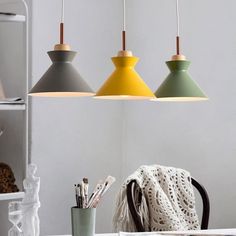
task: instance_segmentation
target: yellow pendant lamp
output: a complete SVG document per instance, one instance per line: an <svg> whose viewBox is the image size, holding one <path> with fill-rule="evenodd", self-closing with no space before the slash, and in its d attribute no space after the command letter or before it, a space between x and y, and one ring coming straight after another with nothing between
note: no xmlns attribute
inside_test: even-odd
<svg viewBox="0 0 236 236"><path fill-rule="evenodd" d="M126 11L126 7L125 0L123 0L123 20L122 43L122 51L119 51L117 57L112 57L112 61L116 67L115 70L105 82L95 95L95 98L104 99L127 100L149 100L155 98L155 96L139 75L135 70L135 66L139 59L139 58L133 56L131 51L126 51L126 29L125 25L126 16L125 18Z"/></svg>

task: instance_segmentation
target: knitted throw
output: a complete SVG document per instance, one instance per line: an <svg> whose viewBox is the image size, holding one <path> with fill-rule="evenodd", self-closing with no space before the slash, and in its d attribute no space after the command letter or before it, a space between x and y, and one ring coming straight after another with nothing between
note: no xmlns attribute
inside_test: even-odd
<svg viewBox="0 0 236 236"><path fill-rule="evenodd" d="M166 167L158 165L150 165L152 166L143 165L130 176L126 180L122 186L117 198L115 213L113 219L113 225L115 232L123 231L130 232L135 232L136 228L128 208L126 189L127 184L132 180L136 180L142 193L142 197L141 204L138 205L137 194L135 194L134 200L142 221L145 231L164 231L195 230L200 229L198 217L195 208L195 200L190 173L184 170L170 167Z"/></svg>

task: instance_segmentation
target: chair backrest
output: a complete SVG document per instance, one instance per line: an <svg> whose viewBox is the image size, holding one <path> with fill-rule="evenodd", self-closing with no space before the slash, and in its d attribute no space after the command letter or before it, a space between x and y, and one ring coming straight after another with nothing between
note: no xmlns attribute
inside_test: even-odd
<svg viewBox="0 0 236 236"><path fill-rule="evenodd" d="M135 224L136 228L138 232L144 232L145 230L140 217L138 213L135 205L133 200L134 198L134 194L135 190L138 186L135 180L132 180L127 186L127 196L128 206L132 217ZM192 185L198 190L201 196L203 205L203 209L201 225L201 229L208 229L209 216L210 212L210 203L208 195L206 189L199 183L193 178L191 178ZM139 198L141 202L141 199L142 193L140 192Z"/></svg>

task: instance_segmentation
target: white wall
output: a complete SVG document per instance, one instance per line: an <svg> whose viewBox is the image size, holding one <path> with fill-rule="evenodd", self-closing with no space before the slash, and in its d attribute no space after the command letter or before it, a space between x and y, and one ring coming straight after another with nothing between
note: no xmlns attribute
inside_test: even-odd
<svg viewBox="0 0 236 236"><path fill-rule="evenodd" d="M24 27L22 23L18 23L0 22L0 29L0 69L1 73L0 78L2 82L6 97L20 97L25 100L27 95L26 94L25 60L24 36ZM25 167L25 152L24 148L25 136L24 124L25 120L23 111L6 111L0 110L0 126L4 129L4 133L0 139L0 161L9 165L13 170L17 185L21 192L23 190L22 181L24 177ZM8 219L8 205L9 201L0 201L0 236L5 236L12 225ZM25 14L23 4L19 1L14 1L10 4L9 1L0 0L0 12L14 12L20 14Z"/></svg>
<svg viewBox="0 0 236 236"><path fill-rule="evenodd" d="M206 187L210 194L211 206L210 227L216 228L223 227L235 227L236 222L235 213L235 202L236 192L234 187L236 182L235 161L236 106L235 102L236 82L235 58L236 52L236 29L233 25L236 20L235 8L236 1L232 0L225 1L221 0L180 0L182 43L183 52L192 63L189 71L192 76L206 92L210 99L208 102L190 103L129 102L125 104L125 112L126 121L125 125L123 167L123 176L127 175L136 169L141 164L151 164L155 163L179 167L187 169ZM163 1L151 0L147 1L139 0L128 0L130 12L128 20L130 32L129 44L133 50L141 59L137 69L154 92L168 74L168 69L164 62L174 54L175 26L175 0Z"/></svg>
<svg viewBox="0 0 236 236"><path fill-rule="evenodd" d="M42 234L61 234L70 232L70 208L73 204L73 184L86 174L94 182L99 178L111 174L117 177L118 181L104 202L98 209L97 232L107 232L111 230L110 226L112 211L111 206L122 179L136 169L139 165L155 163L185 168L189 170L209 191L212 207L210 227L235 227L234 201L236 194L234 187L236 181L234 168L236 151L234 138L236 110L234 95L236 90L236 73L235 66L236 44L235 12L236 4L235 0L181 0L181 23L183 52L192 63L189 71L211 99L207 102L188 103L125 102L124 108L121 102L95 101L91 99L55 99L33 98L32 137L32 159L39 167L39 174L42 180L41 200L42 206L40 210ZM110 57L116 54L120 44L121 0L94 0L80 1L66 1L66 41L79 53L74 63L87 81L96 90L113 69ZM127 5L129 15L127 16L128 46L141 59L136 69L154 91L169 72L164 62L174 54L175 31L175 9L174 0L128 0ZM45 52L51 50L57 39L60 8L56 0L34 1L33 12L33 82L34 84L51 64Z"/></svg>
<svg viewBox="0 0 236 236"><path fill-rule="evenodd" d="M40 209L41 227L42 235L51 234L65 234L71 232L70 221L70 209L75 203L73 185L87 175L92 187L100 179L110 174L118 178L117 182L112 191L109 192L97 211L97 232L106 232L111 230L112 207L116 191L120 185L122 142L121 136L122 132L121 114L122 102L116 102L95 100L91 98L66 98L62 99L54 98L32 98L32 161L36 163L39 169L38 173L42 180L40 197L42 205ZM93 0L83 1L71 0L66 2L65 24L66 42L70 44L73 49L79 52L73 63L93 89L97 89L113 70L113 66L110 57L117 53L119 42L120 17L117 10L121 7L118 1L100 0L98 5ZM53 49L54 44L58 43L58 26L60 18L60 0L40 0L33 3L33 85L39 79L49 66L50 62L46 52Z"/></svg>

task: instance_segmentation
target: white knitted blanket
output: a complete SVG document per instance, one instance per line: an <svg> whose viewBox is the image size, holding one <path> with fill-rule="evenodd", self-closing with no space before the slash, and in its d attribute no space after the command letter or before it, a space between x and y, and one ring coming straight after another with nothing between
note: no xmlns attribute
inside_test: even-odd
<svg viewBox="0 0 236 236"><path fill-rule="evenodd" d="M128 208L126 192L126 185L132 180L136 180L142 192L142 196L141 205L136 205L142 220L146 232L147 231L166 231L189 230L201 229L200 228L198 217L195 208L195 200L190 173L184 170L170 167L166 167L158 165L153 165L149 166L146 165L142 166L126 179L117 197L115 213L113 219L114 232L124 231L129 232L133 232L137 231ZM135 198L137 203L137 195Z"/></svg>

